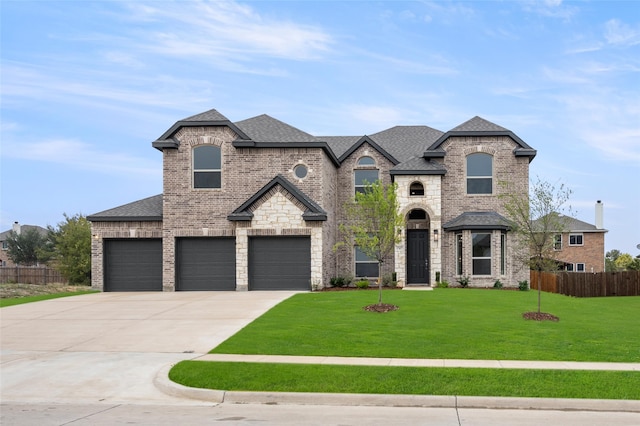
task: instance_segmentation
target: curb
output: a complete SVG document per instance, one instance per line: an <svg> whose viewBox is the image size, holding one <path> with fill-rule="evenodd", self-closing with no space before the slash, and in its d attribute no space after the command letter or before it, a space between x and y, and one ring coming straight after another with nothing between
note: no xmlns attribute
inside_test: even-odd
<svg viewBox="0 0 640 426"><path fill-rule="evenodd" d="M360 394L269 392L229 391L193 388L181 385L170 380L168 374L173 364L163 367L154 378L154 385L161 391L171 396L216 403L241 404L321 405L350 406L376 406L399 407L490 409L508 409L574 411L624 412L640 412L640 400L611 400L498 397L460 396L416 395Z"/></svg>

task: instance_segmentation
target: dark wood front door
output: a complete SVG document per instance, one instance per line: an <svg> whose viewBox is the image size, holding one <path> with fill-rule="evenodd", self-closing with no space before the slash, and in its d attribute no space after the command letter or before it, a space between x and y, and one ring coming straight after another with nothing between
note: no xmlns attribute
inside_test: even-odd
<svg viewBox="0 0 640 426"><path fill-rule="evenodd" d="M429 242L428 238L429 234L428 230L407 230L407 284L429 284Z"/></svg>

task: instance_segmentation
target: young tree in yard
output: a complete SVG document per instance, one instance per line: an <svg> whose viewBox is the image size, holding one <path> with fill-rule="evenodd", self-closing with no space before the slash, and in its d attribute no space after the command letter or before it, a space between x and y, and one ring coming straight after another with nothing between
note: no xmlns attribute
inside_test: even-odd
<svg viewBox="0 0 640 426"><path fill-rule="evenodd" d="M55 266L71 284L83 284L87 285L90 283L91 263L91 233L90 224L85 217L79 214L70 217L64 214L65 221L59 223L57 228L48 227L50 240L52 245L52 253Z"/></svg>
<svg viewBox="0 0 640 426"><path fill-rule="evenodd" d="M401 243L401 236L397 230L403 228L404 218L399 212L399 207L396 195L396 184L385 185L378 181L372 184L367 184L363 192L356 193L354 200L345 205L347 221L339 227L345 237L346 244L355 244L364 254L378 262L379 268L378 287L379 291L378 306L382 306L382 264L394 252L396 244Z"/></svg>
<svg viewBox="0 0 640 426"><path fill-rule="evenodd" d="M516 244L511 253L523 264L528 265L530 269L538 271L538 315L541 316L541 272L552 272L558 270L557 251L555 247L557 235L560 235L567 230L567 223L570 207L565 206L571 194L571 190L561 184L557 186L538 178L530 184L529 195L509 190L508 185L505 195L502 195L507 216L511 223L511 230L516 236Z"/></svg>
<svg viewBox="0 0 640 426"><path fill-rule="evenodd" d="M47 238L34 228L23 229L19 234L12 230L8 235L7 244L7 256L17 265L33 266L42 263L46 263L49 259L49 257L44 249L47 243Z"/></svg>

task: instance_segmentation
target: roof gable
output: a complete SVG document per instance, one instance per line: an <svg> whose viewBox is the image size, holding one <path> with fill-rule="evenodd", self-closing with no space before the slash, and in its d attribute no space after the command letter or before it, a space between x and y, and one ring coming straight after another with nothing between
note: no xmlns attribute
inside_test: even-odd
<svg viewBox="0 0 640 426"><path fill-rule="evenodd" d="M327 218L327 213L321 207L289 181L281 175L278 175L235 210L226 218L231 221L251 221L253 217L252 209L257 202L264 196L279 186L285 190L299 203L306 209L302 216L305 221L325 221Z"/></svg>
<svg viewBox="0 0 640 426"><path fill-rule="evenodd" d="M529 157L529 161L533 160L537 152L511 131L498 125L488 121L478 116L476 116L471 119L463 123L451 130L443 134L430 146L425 151L423 155L426 158L434 158L443 157L447 154L441 147L450 137L461 136L506 136L512 139L518 145L514 148L513 152L516 157L524 156Z"/></svg>
<svg viewBox="0 0 640 426"><path fill-rule="evenodd" d="M174 136L182 127L210 127L221 126L231 128L240 138L247 139L248 137L234 124L223 115L213 109L208 111L188 117L177 122L160 136L156 141L152 142L153 147L161 151L165 148L177 149L179 145L179 141Z"/></svg>

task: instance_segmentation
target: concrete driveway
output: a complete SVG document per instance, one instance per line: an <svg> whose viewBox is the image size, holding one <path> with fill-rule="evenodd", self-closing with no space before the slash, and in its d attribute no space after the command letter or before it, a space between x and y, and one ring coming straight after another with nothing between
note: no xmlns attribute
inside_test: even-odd
<svg viewBox="0 0 640 426"><path fill-rule="evenodd" d="M162 367L186 359L194 358L206 353L272 307L291 296L294 292L195 292L139 293L101 293L64 298L8 307L0 309L0 397L3 403L35 402L48 403L131 403L160 404L166 403L203 404L196 401L181 400L165 395L154 387L153 380Z"/></svg>

